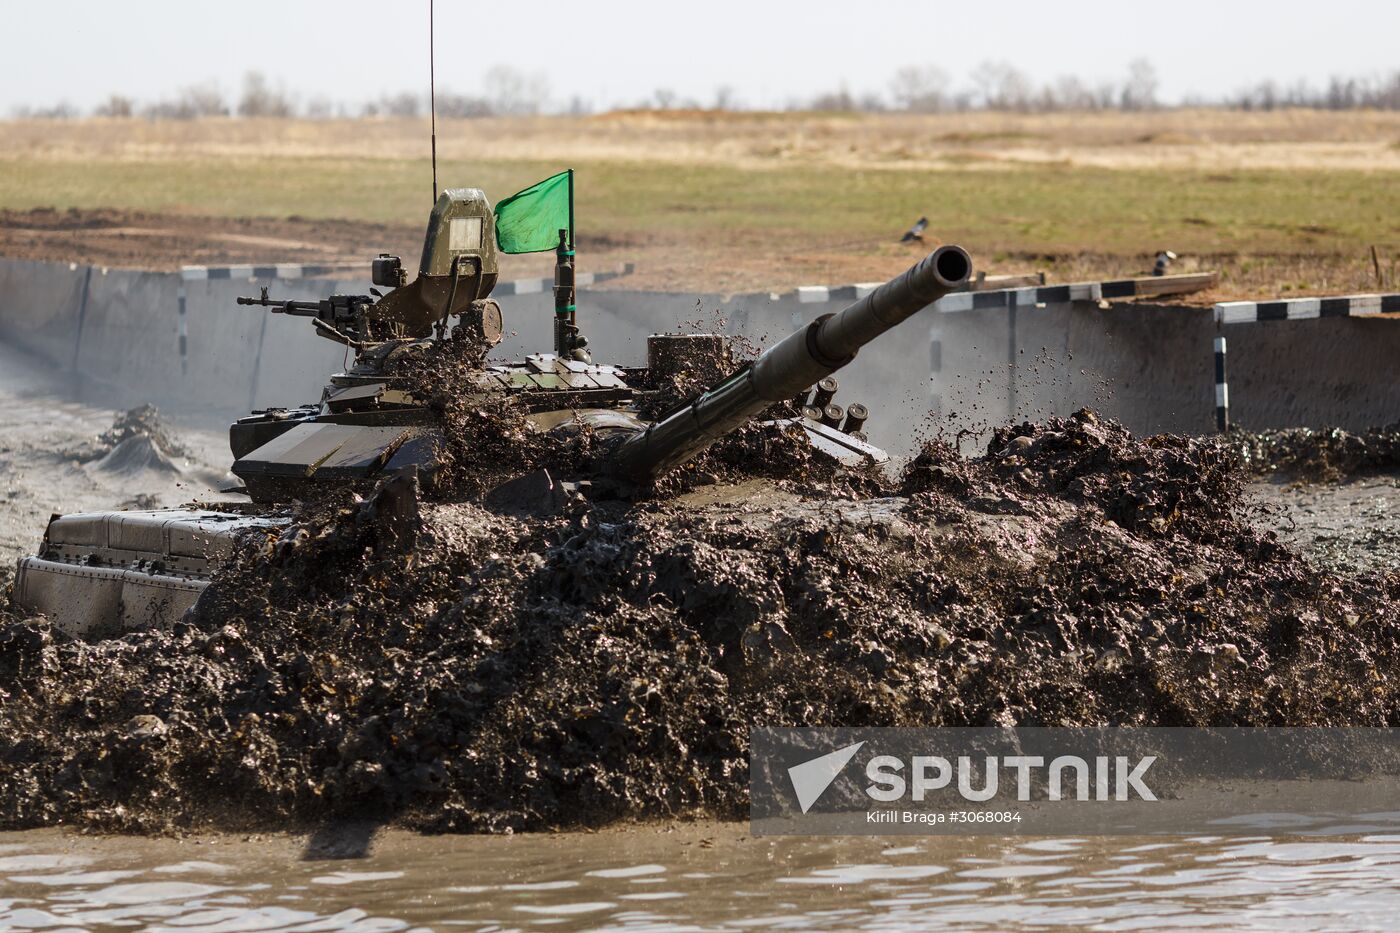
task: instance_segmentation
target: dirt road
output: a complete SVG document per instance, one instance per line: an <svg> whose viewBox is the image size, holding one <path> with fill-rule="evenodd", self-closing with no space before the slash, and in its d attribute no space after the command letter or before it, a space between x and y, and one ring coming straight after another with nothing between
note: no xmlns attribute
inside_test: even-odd
<svg viewBox="0 0 1400 933"><path fill-rule="evenodd" d="M0 255L16 258L172 271L183 265L212 265L261 262L348 263L367 268L369 258L383 250L414 258L421 247L422 229L408 225L297 219L203 217L104 209L58 211L42 208L24 211L0 210Z"/></svg>

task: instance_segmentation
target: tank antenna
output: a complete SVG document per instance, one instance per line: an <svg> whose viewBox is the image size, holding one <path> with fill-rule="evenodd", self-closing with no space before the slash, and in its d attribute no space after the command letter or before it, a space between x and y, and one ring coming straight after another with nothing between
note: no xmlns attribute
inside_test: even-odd
<svg viewBox="0 0 1400 933"><path fill-rule="evenodd" d="M433 188L433 202L436 203L438 196L438 185L436 159L435 91L435 67L434 14L434 0L429 0L430 14L430 112L431 134L431 149Z"/></svg>

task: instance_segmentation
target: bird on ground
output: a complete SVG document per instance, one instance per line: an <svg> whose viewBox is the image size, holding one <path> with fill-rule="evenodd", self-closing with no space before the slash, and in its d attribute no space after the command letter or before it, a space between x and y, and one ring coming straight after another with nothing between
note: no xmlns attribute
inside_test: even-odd
<svg viewBox="0 0 1400 933"><path fill-rule="evenodd" d="M927 217L920 217L909 230L904 233L900 241L901 243L918 242L922 242L923 238L923 234L928 225L928 221Z"/></svg>

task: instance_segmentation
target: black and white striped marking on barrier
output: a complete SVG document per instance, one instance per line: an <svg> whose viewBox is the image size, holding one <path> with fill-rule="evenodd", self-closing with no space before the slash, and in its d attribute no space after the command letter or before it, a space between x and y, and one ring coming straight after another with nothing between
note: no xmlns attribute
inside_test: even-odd
<svg viewBox="0 0 1400 933"><path fill-rule="evenodd" d="M553 288L554 282L552 278L537 278L498 283L492 291L492 297L548 292ZM614 270L594 273L584 272L577 273L575 279L575 287L585 287L631 274L635 268L634 264L626 263Z"/></svg>
<svg viewBox="0 0 1400 933"><path fill-rule="evenodd" d="M187 312L187 296L183 278L178 288L178 334L179 354L181 363L182 375L186 375L188 371L187 366L187 345L188 335Z"/></svg>
<svg viewBox="0 0 1400 933"><path fill-rule="evenodd" d="M1330 318L1363 317L1400 312L1400 294L1392 293L1278 300L1258 302L1219 302L1212 308L1217 325ZM1226 338L1218 335L1214 341L1216 419L1218 429L1223 432L1229 429L1229 397L1226 364Z"/></svg>
<svg viewBox="0 0 1400 933"><path fill-rule="evenodd" d="M183 281L208 280L291 280L323 276L346 271L347 266L313 265L283 263L267 265L235 265L219 267L195 266L183 266L179 272Z"/></svg>
<svg viewBox="0 0 1400 933"><path fill-rule="evenodd" d="M1229 429L1229 397L1226 362L1227 344L1225 336L1216 336L1214 340L1215 388L1216 421L1218 430L1223 433Z"/></svg>
<svg viewBox="0 0 1400 933"><path fill-rule="evenodd" d="M1400 294L1367 294L1363 295L1315 298L1303 298L1258 302L1231 302L1219 303L1214 306L1215 320L1221 324L1251 323L1270 321L1299 320L1336 317L1359 317L1400 311Z"/></svg>
<svg viewBox="0 0 1400 933"><path fill-rule="evenodd" d="M1159 297L1196 291L1214 284L1214 274L1182 274L1173 276L1150 276L1120 280L956 292L936 301L932 307L939 312L959 312L1000 308L1044 306L1084 301L1095 302L1118 299ZM858 283L844 286L801 286L789 293L769 294L768 300L780 300L792 296L799 304L856 301L884 283Z"/></svg>
<svg viewBox="0 0 1400 933"><path fill-rule="evenodd" d="M1013 303L1022 307L1030 305L1103 300L1103 287L1120 283L1080 283L1082 284L951 293L933 304L935 311L952 312L1008 307ZM789 293L777 295L779 300L790 293L801 304L854 301L867 295L882 284L877 282L838 286L801 286Z"/></svg>

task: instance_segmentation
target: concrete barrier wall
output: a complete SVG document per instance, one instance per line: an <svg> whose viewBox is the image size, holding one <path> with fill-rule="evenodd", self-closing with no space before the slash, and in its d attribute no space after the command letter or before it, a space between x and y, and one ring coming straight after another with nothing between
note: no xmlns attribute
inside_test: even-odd
<svg viewBox="0 0 1400 933"><path fill-rule="evenodd" d="M56 368L71 373L76 398L120 408L150 402L183 415L207 415L213 423L248 411L253 406L317 401L325 379L344 359L344 348L316 336L306 321L235 305L236 295L255 293L254 283L225 280L186 282L185 353L181 355L179 297L182 281L177 274L0 260L0 339L32 352ZM350 288L363 293L366 283L307 280L277 283L278 295L305 301Z"/></svg>
<svg viewBox="0 0 1400 933"><path fill-rule="evenodd" d="M1400 351L1400 320L1374 317L1263 322L1222 328L1229 344L1231 415L1236 424L1252 429L1288 426L1338 426L1352 430L1400 422L1400 381L1396 377Z"/></svg>
<svg viewBox="0 0 1400 933"><path fill-rule="evenodd" d="M157 276L113 270L104 274L94 269L80 334L75 335L76 374L95 391L114 388L156 398L179 398L185 394L178 366L171 363L177 358L178 344L172 309L177 307L176 279L172 276Z"/></svg>
<svg viewBox="0 0 1400 933"><path fill-rule="evenodd" d="M71 367L75 352L85 283L89 282L90 267L0 259L0 339L31 352L56 365Z"/></svg>
<svg viewBox="0 0 1400 933"><path fill-rule="evenodd" d="M1133 303L1103 310L1092 302L955 312L929 312L872 343L841 375L837 401L871 406L871 439L897 453L909 452L930 428L929 414L947 429L983 428L1009 419L1063 415L1087 404L1121 420L1136 432L1208 432L1214 428L1213 339L1218 331L1210 310ZM256 293L256 283L223 279L185 282L185 354L180 355L179 275L0 260L0 338L73 373L75 392L88 400L118 408L150 402L176 413L203 416L213 425L256 408L316 401L327 377L346 363L345 348L316 336L306 320L235 305L235 296ZM1232 418L1249 429L1301 425L1359 428L1400 419L1400 385L1391 379L1393 361L1400 358L1400 323L1374 317L1227 324ZM845 302L804 302L792 293L778 297L584 290L578 298L579 321L597 360L629 365L644 364L646 335L659 331L719 327L763 347ZM506 360L552 348L552 296L547 291L501 297L508 335L492 357ZM332 293L364 293L367 281L310 279L277 281L272 289L278 297L311 301Z"/></svg>
<svg viewBox="0 0 1400 933"><path fill-rule="evenodd" d="M996 309L935 315L929 333L937 348L932 387L936 405L954 427L978 428L1018 420L1068 414L1085 405L1124 422L1137 433L1210 431L1215 423L1212 342L1215 327L1209 310L1145 305L1119 306L1104 311L1094 303L1083 302L1039 308Z"/></svg>
<svg viewBox="0 0 1400 933"><path fill-rule="evenodd" d="M272 313L266 309L236 305L237 296L257 294L257 284L246 281L207 280L186 282L187 353L181 382L200 402L230 414L243 413L255 408L286 406L318 401L327 376L341 367L346 348L316 335L308 319ZM276 297L291 300L317 300L333 293L363 293L368 283L315 280L278 281L269 287ZM179 367L179 354L171 354L171 363ZM178 327L178 322L167 314L167 321Z"/></svg>
<svg viewBox="0 0 1400 933"><path fill-rule="evenodd" d="M932 391L945 412L957 412L956 424L964 426L1067 414L1086 404L1122 421L1137 433L1178 432L1203 433L1215 430L1212 339L1223 333L1229 344L1229 391L1232 423L1251 430L1296 426L1362 428L1400 421L1400 383L1391 377L1400 347L1400 321L1380 317L1271 321L1217 327L1211 309L1141 304L1121 305L1104 311L1091 302L1058 306L936 315L929 335L940 344L941 360Z"/></svg>

